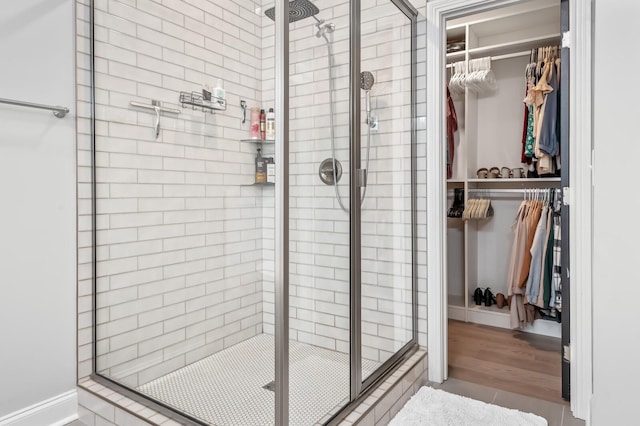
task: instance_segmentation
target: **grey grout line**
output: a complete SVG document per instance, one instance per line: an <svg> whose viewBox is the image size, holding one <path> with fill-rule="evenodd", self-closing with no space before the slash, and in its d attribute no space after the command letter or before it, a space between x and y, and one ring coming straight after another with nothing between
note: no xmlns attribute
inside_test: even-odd
<svg viewBox="0 0 640 426"><path fill-rule="evenodd" d="M496 399L497 399L498 393L498 391L496 391L495 390L494 395L491 401L491 404L494 404Z"/></svg>
<svg viewBox="0 0 640 426"><path fill-rule="evenodd" d="M563 406L562 409L562 413L561 417L560 426L563 426L564 422L565 413L566 409L566 406Z"/></svg>

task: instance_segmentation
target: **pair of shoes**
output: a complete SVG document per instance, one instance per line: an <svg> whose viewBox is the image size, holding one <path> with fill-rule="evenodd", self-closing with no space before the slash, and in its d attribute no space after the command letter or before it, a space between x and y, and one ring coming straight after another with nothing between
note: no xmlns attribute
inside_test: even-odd
<svg viewBox="0 0 640 426"><path fill-rule="evenodd" d="M464 189L460 188L456 188L454 191L454 200L453 204L449 210L447 216L451 218L461 218L463 214L465 208L464 203Z"/></svg>
<svg viewBox="0 0 640 426"><path fill-rule="evenodd" d="M497 304L496 296L491 292L490 288L486 288L484 291L478 287L474 292L473 298L476 305L481 305L484 303L485 306L488 307L492 306L493 304Z"/></svg>

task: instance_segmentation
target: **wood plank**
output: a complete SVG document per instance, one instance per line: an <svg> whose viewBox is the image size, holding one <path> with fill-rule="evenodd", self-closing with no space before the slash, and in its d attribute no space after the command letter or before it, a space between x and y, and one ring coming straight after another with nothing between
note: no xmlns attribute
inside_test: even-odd
<svg viewBox="0 0 640 426"><path fill-rule="evenodd" d="M561 398L561 346L560 339L544 336L453 320L449 320L449 377L493 387L499 389L557 403L568 404Z"/></svg>

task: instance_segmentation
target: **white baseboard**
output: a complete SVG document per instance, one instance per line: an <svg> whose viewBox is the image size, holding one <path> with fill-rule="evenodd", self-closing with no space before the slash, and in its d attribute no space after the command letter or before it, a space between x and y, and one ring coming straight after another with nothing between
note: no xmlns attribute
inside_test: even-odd
<svg viewBox="0 0 640 426"><path fill-rule="evenodd" d="M0 426L29 426L38 425L61 426L71 422L78 418L78 399L77 392L75 389L40 402L0 418Z"/></svg>
<svg viewBox="0 0 640 426"><path fill-rule="evenodd" d="M508 309L500 310L495 306L492 308L486 308L483 306L470 305L465 316L465 307L449 305L448 310L448 318L496 327L508 329L512 329ZM561 338L561 324L554 321L536 320L533 324L519 330L524 332L547 336Z"/></svg>

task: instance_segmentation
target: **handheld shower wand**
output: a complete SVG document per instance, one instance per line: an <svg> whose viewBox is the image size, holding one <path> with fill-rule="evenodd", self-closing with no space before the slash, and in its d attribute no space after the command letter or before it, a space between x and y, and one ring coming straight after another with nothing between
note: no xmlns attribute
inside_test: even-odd
<svg viewBox="0 0 640 426"><path fill-rule="evenodd" d="M360 81L361 89L365 91L365 103L366 115L367 137L366 155L364 173L365 171L365 181L363 191L361 195L361 203L364 203L367 191L366 176L369 171L369 164L371 141L371 130L373 126L373 122L371 118L371 103L370 92L375 80L373 74L368 71L362 71L360 75Z"/></svg>
<svg viewBox="0 0 640 426"><path fill-rule="evenodd" d="M371 106L370 91L375 81L372 73L368 71L362 71L360 75L360 81L361 89L365 91L365 96L366 120L367 125L371 127L371 116L370 118L371 110Z"/></svg>

